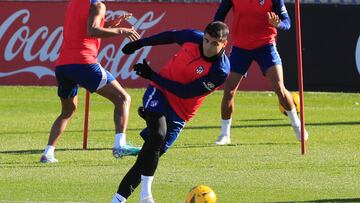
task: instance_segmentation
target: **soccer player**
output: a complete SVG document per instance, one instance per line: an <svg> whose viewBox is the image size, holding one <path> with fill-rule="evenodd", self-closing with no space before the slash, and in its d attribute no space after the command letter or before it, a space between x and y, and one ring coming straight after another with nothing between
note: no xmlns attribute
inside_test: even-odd
<svg viewBox="0 0 360 203"><path fill-rule="evenodd" d="M123 49L124 54L130 54L144 46L160 45L164 44L177 43L182 47L163 68L159 73L154 72L144 59L143 63L135 64L134 69L138 75L151 81L143 97L143 108L140 108L139 113L146 121L147 127L140 133L145 141L135 163L122 180L117 191L112 200L113 203L125 202L137 186L141 183L140 202L143 203L147 202L150 203L154 202L151 191L152 183L160 156L165 153L178 137L186 122L190 120L195 114L205 97L212 92L218 87L224 83L230 70L230 64L224 50L227 43L227 38L229 31L227 25L221 22L211 22L205 29L204 33L196 30L167 31L153 36L129 43Z"/></svg>
<svg viewBox="0 0 360 203"><path fill-rule="evenodd" d="M232 114L234 110L234 97L241 81L246 75L252 61L256 61L260 67L263 74L270 83L277 96L280 103L285 109L287 114L291 121L291 124L296 134L297 139L301 141L300 123L293 100L289 91L285 88L283 80L283 71L281 59L276 47L276 43L277 29L282 30L288 30L290 27L290 20L283 0L259 0L255 1L249 0L241 0L237 1L231 0L222 0L214 17L214 21L223 21L232 7L233 11L232 33L233 45L229 58L231 66L231 71L225 84L221 107L221 114L222 118L221 125L221 133L214 144L220 145L231 144L230 134L230 130L232 118ZM306 129L304 133L305 140L309 139Z"/></svg>
<svg viewBox="0 0 360 203"><path fill-rule="evenodd" d="M105 21L106 6L99 0L71 0L67 8L64 26L62 46L59 57L56 62L56 68L55 72L58 85L58 95L61 101L62 109L60 114L54 122L50 132L48 144L40 160L43 163L51 163L59 161L54 156L55 147L59 139L76 109L78 101L77 97L78 85L80 85L91 92L95 92L111 101L114 105L115 140L113 151L113 155L117 157L125 155L137 155L141 149L126 144L126 137L125 133L128 121L128 117L130 104L130 97L122 87L109 72L104 69L97 61L97 57L100 45L100 38L116 36L124 36L133 41L139 39L140 35L132 28L119 27L120 22L131 17L131 14L126 14L108 22Z"/></svg>

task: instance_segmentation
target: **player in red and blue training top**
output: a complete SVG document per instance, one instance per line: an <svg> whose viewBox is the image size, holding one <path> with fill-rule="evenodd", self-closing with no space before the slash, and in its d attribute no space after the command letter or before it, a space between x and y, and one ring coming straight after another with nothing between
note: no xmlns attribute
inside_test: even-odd
<svg viewBox="0 0 360 203"><path fill-rule="evenodd" d="M211 22L206 28L204 32L193 30L169 31L165 32L127 44L123 49L124 54L131 54L136 50L146 46L158 45L174 43L180 44L181 48L163 68L159 73L154 72L147 63L145 59L142 63L134 65L134 69L138 75L151 81L143 97L143 108L139 109L139 113L146 121L147 127L140 133L145 141L135 163L122 180L117 191L112 200L113 203L125 202L137 186L141 183L140 203L154 202L151 191L151 186L160 156L174 143L186 122L192 118L206 96L212 92L218 87L224 83L230 70L230 64L227 57L224 52L229 31L227 25L221 22Z"/></svg>
<svg viewBox="0 0 360 203"><path fill-rule="evenodd" d="M293 100L289 91L285 88L283 80L283 71L281 59L276 47L276 43L277 29L282 30L288 30L290 27L290 20L283 0L222 0L222 1L214 17L214 21L223 21L231 8L233 9L232 36L233 44L230 56L231 72L225 84L224 93L222 100L221 109L222 122L221 133L214 144L220 145L231 144L230 133L231 119L234 108L234 97L240 83L247 73L252 61L256 61L259 65L263 75L267 78L278 97L279 102L286 110L286 112L291 121L291 124L299 141L301 140L300 123ZM305 141L309 137L305 129Z"/></svg>
<svg viewBox="0 0 360 203"><path fill-rule="evenodd" d="M131 14L126 14L110 21L105 21L106 6L99 0L71 0L67 8L63 33L63 41L59 57L56 62L56 68L55 72L58 85L58 96L60 97L62 108L61 113L53 124L45 151L40 160L43 163L50 163L57 162L54 153L56 144L66 127L70 119L76 110L78 101L77 97L78 85L80 85L91 92L95 92L111 101L115 105L114 116L115 130L116 132L113 153L115 157L122 155L136 155L140 149L126 144L126 140L125 133L127 125L130 103L130 97L110 73L100 66L97 60L97 57L100 45L100 38L103 38L122 35L127 37L132 41L140 38L139 34L133 29L125 28L119 26L120 22L131 17Z"/></svg>

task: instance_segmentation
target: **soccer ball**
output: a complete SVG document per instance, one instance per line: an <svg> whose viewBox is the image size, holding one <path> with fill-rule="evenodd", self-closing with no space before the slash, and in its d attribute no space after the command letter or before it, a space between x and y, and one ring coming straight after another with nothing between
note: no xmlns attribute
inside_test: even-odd
<svg viewBox="0 0 360 203"><path fill-rule="evenodd" d="M215 203L217 202L217 198L215 193L212 189L207 186L203 185L199 185L195 187L194 187L187 193L186 198L186 203Z"/></svg>
<svg viewBox="0 0 360 203"><path fill-rule="evenodd" d="M297 113L300 113L300 98L298 93L294 92L292 92L291 95L294 102L294 104L296 108ZM279 108L280 112L284 114L286 117L287 115L285 111L285 108L280 104L279 103Z"/></svg>

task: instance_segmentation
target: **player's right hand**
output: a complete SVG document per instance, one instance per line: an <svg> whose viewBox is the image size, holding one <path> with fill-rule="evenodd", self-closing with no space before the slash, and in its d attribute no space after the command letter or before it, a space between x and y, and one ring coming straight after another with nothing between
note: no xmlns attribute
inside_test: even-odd
<svg viewBox="0 0 360 203"><path fill-rule="evenodd" d="M133 27L131 28L120 28L121 30L121 34L125 36L131 40L129 41L134 41L140 39L141 37Z"/></svg>
<svg viewBox="0 0 360 203"><path fill-rule="evenodd" d="M277 28L279 25L281 21L278 15L277 15L273 12L267 12L268 23L272 25L273 27Z"/></svg>
<svg viewBox="0 0 360 203"><path fill-rule="evenodd" d="M141 43L139 42L141 41L136 40L138 41L134 41L127 44L122 48L122 51L123 53L128 55L133 53L137 50L143 47Z"/></svg>

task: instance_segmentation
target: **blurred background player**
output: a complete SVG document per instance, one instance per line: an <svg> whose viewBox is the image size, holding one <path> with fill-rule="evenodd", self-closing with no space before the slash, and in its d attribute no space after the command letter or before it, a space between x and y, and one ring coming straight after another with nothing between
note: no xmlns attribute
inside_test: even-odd
<svg viewBox="0 0 360 203"><path fill-rule="evenodd" d="M56 62L56 77L58 84L58 96L60 97L62 108L61 113L54 122L50 132L48 144L40 160L43 163L51 163L59 161L54 157L54 151L58 140L62 134L75 111L78 103L77 97L78 85L80 85L91 92L95 92L111 101L115 105L114 114L114 119L116 135L113 150L113 155L117 157L125 155L137 155L141 149L126 144L126 137L125 133L128 121L130 102L130 97L113 76L100 65L97 60L98 51L100 46L100 38L103 38L121 35L127 37L132 41L140 38L139 34L132 28L119 27L120 22L131 17L131 14L126 14L108 22L105 21L106 6L99 0L71 0L67 8L64 26L63 37L63 42L60 55Z"/></svg>
<svg viewBox="0 0 360 203"><path fill-rule="evenodd" d="M164 32L153 36L129 43L123 49L124 54L130 54L144 46L160 45L164 44L177 43L182 47L162 69L159 73L154 72L144 59L143 63L137 64L134 67L136 74L151 81L143 97L143 107L139 109L139 114L145 119L147 126L141 133L145 141L135 163L122 180L117 191L112 200L113 203L125 202L137 186L141 183L140 203L154 202L151 191L151 186L160 156L165 153L177 138L185 123L193 117L207 95L224 83L230 70L230 64L224 52L229 31L227 25L221 22L211 22L206 28L204 32L193 30L171 31Z"/></svg>
<svg viewBox="0 0 360 203"><path fill-rule="evenodd" d="M221 133L214 144L220 145L231 144L230 134L231 120L234 109L234 97L240 83L246 74L252 61L256 61L260 67L263 74L270 83L272 88L277 95L280 103L285 109L287 114L291 121L291 124L296 134L297 139L301 141L300 123L293 100L289 91L285 88L283 80L283 72L281 59L276 47L276 43L277 29L282 30L288 30L290 27L290 20L283 0L238 0L234 1L230 0L222 0L213 21L223 21L231 8L233 9L232 36L233 44L230 56L231 71L225 84L221 107L222 124L221 125ZM309 137L305 129L305 141Z"/></svg>

